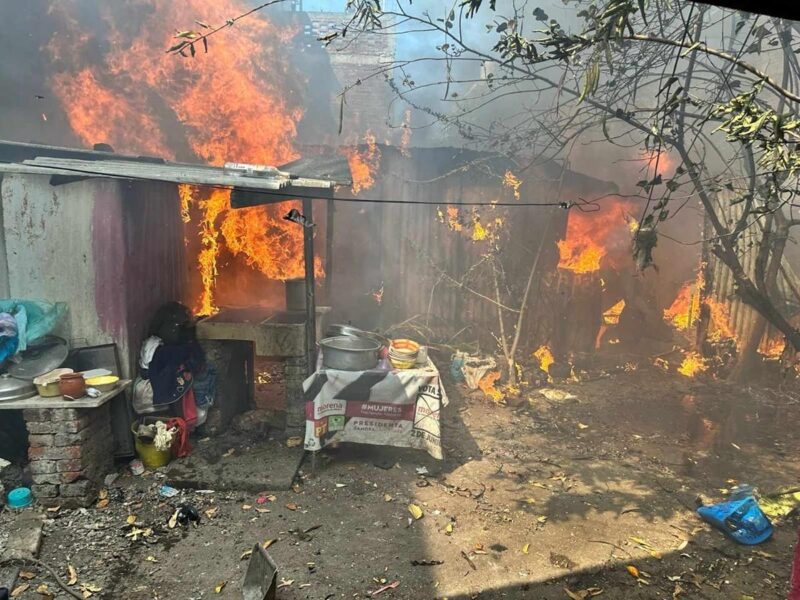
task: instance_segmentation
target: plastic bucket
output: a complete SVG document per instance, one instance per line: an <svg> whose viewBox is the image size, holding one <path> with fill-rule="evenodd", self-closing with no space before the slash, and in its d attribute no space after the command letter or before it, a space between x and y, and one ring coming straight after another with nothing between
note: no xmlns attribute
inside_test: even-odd
<svg viewBox="0 0 800 600"><path fill-rule="evenodd" d="M147 469L156 469L167 465L171 459L171 449L162 450L158 450L153 443L147 440L140 438L137 431L140 424L151 424L159 420L157 419L147 418L141 421L137 421L132 424L131 428L135 441L135 449L137 454Z"/></svg>

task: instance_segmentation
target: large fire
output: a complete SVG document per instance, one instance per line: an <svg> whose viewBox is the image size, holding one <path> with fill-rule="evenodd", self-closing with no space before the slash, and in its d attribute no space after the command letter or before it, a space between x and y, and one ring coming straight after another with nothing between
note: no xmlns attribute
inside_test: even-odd
<svg viewBox="0 0 800 600"><path fill-rule="evenodd" d="M229 161L279 165L298 157L292 144L302 112L292 94L299 84L290 69L286 45L295 32L288 28L275 26L260 14L248 18L211 40L209 50L192 59L164 53L172 43L175 27L185 26L197 18L216 26L250 8L244 0L188 0L178 3L167 0L130 0L123 5L97 2L94 8L79 0L60 0L50 5L49 14L62 24L47 46L54 72L49 82L75 135L88 146L100 141L111 144L118 152L155 155L170 159L197 160L217 166ZM201 190L185 187L179 191L182 217L186 223L195 211L187 238L199 235L198 273L203 287L195 307L202 315L215 312L214 287L220 252L225 249L270 278L285 279L303 275L302 229L281 219L293 203L231 211L229 190ZM89 29L87 11L96 21Z"/></svg>
<svg viewBox="0 0 800 600"><path fill-rule="evenodd" d="M729 338L739 342L730 324L730 315L727 305L710 296L701 299L705 284L701 267L695 280L687 282L682 286L672 304L664 312L664 319L680 331L688 331L699 321L701 305L705 305L709 311L710 319L709 338L714 339Z"/></svg>
<svg viewBox="0 0 800 600"><path fill-rule="evenodd" d="M623 247L626 255L630 240L630 234L627 223L626 212L627 204L615 199L608 205L603 205L599 211L584 212L574 209L569 212L565 239L558 241L559 259L558 267L579 274L585 274L599 271L603 260L611 251Z"/></svg>

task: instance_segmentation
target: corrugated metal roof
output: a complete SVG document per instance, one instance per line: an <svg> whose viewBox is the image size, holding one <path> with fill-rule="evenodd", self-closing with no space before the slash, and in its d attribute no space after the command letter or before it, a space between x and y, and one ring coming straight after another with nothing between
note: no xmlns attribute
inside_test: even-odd
<svg viewBox="0 0 800 600"><path fill-rule="evenodd" d="M80 177L101 177L156 181L235 188L246 190L280 192L279 196L290 196L294 192L305 196L312 195L327 197L332 195L334 182L327 180L298 177L271 167L262 175L252 175L226 168L166 162L152 162L124 160L89 160L41 156L18 163L0 164L0 171L31 173Z"/></svg>

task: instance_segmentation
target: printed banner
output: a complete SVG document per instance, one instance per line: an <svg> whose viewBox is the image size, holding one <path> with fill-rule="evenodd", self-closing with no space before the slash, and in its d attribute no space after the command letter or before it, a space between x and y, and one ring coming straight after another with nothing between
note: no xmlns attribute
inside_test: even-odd
<svg viewBox="0 0 800 600"><path fill-rule="evenodd" d="M306 404L306 425L305 450L316 451L333 442L352 442L423 449L436 459L442 459L440 420L440 411L448 402L438 371L430 361L426 367L410 370L353 372L321 369L306 379L303 385Z"/></svg>

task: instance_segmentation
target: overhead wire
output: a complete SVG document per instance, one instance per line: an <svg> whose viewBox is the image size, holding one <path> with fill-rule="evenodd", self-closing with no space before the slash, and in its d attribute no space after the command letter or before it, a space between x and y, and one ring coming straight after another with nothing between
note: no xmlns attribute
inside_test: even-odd
<svg viewBox="0 0 800 600"><path fill-rule="evenodd" d="M312 200L331 200L335 202L375 204L398 204L439 206L443 205L464 206L511 207L556 207L567 210L574 207L584 212L595 212L599 207L595 208L596 202L580 199L576 201L536 202L518 202L496 201L474 202L460 202L449 200L435 201L367 198L345 197L322 197L315 195L291 192L284 192L280 190L268 190L249 188L244 185L231 185L204 183L195 183L185 182L185 184L205 188L229 190L236 188L247 194L260 195L272 197L283 197L286 201L307 199ZM117 175L92 170L58 166L60 167L47 167L55 170L90 176L125 180L142 181L156 181L175 184L182 184L171 179L152 177ZM21 163L0 160L0 164L12 165ZM34 167L37 165L21 165Z"/></svg>

